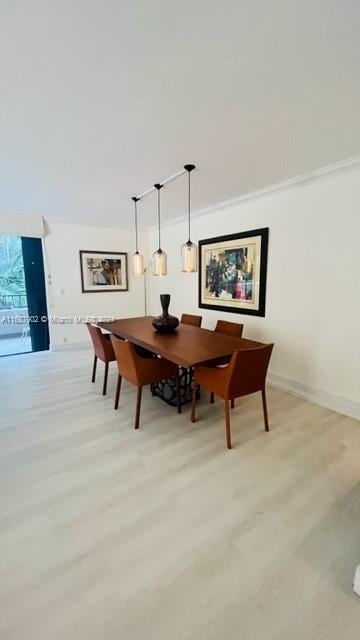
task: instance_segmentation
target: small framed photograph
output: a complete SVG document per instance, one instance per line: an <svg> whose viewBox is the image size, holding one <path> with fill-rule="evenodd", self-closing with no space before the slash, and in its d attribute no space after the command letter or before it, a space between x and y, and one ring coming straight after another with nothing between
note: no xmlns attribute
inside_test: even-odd
<svg viewBox="0 0 360 640"><path fill-rule="evenodd" d="M83 293L98 292L111 292L128 291L128 276L127 253L119 252L112 252L90 251L80 250L81 285Z"/></svg>
<svg viewBox="0 0 360 640"><path fill-rule="evenodd" d="M221 311L261 316L265 316L266 283L269 228L263 228L255 230L203 240L199 241L199 307Z"/></svg>

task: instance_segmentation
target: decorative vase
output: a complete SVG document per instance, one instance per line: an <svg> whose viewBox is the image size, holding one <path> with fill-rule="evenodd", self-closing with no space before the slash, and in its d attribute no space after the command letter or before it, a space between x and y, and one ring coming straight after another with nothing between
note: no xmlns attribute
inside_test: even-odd
<svg viewBox="0 0 360 640"><path fill-rule="evenodd" d="M168 310L170 302L170 294L160 294L160 300L162 308L162 315L158 316L153 319L152 324L156 331L160 333L170 333L176 330L179 324L179 319L176 317L169 314Z"/></svg>

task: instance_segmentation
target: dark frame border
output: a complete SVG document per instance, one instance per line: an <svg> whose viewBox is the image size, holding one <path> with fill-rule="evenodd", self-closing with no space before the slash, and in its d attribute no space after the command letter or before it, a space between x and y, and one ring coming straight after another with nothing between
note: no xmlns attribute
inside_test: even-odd
<svg viewBox="0 0 360 640"><path fill-rule="evenodd" d="M269 227L226 235L200 240L198 244L199 256L198 302L199 308L204 308L216 311L235 313L265 317L266 297L267 264L268 254L268 247ZM226 306L206 304L201 302L202 265L202 248L208 244L212 244L218 242L223 242L246 238L250 238L256 236L261 236L260 276L259 297L259 309L255 311L248 309L233 308Z"/></svg>
<svg viewBox="0 0 360 640"><path fill-rule="evenodd" d="M98 251L84 250L80 250L79 253L80 260L81 282L81 287L82 293L107 293L124 292L129 291L128 264L128 255L126 252L110 251ZM104 289L98 290L86 290L84 287L84 279L82 259L82 255L87 253L103 255L120 255L125 257L126 275L126 288L118 289L112 289L108 290Z"/></svg>

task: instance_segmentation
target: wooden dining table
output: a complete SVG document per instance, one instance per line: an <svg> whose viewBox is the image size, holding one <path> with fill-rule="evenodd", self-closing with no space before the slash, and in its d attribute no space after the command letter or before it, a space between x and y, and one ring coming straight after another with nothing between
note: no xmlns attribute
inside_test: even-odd
<svg viewBox="0 0 360 640"><path fill-rule="evenodd" d="M100 327L119 337L126 339L133 343L167 359L180 366L188 368L200 363L230 355L235 351L243 349L262 347L262 343L242 338L230 336L210 330L180 323L177 329L172 334L163 334L156 332L152 325L153 316L118 319L110 322L100 323Z"/></svg>
<svg viewBox="0 0 360 640"><path fill-rule="evenodd" d="M196 364L203 363L230 355L235 351L260 347L263 343L243 338L235 337L190 325L180 323L177 329L172 334L163 334L156 332L152 325L153 316L142 316L144 317L125 318L98 324L101 328L120 338L126 339L136 345L165 358L178 365L181 369L180 376L181 398L182 404L190 401L191 395L192 369ZM176 403L174 381L165 381L156 385L153 392L172 406Z"/></svg>

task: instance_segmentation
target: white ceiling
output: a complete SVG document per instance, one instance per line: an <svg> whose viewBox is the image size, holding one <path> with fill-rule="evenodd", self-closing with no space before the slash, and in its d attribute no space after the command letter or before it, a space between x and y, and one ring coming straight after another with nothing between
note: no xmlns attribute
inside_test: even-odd
<svg viewBox="0 0 360 640"><path fill-rule="evenodd" d="M133 220L130 196L178 171L184 163L193 162L200 168L193 176L194 208L201 208L360 153L360 92L359 73L360 51L360 2L354 0L176 0L1 0L0 37L0 211L8 213L34 213L81 222L114 225ZM163 192L164 217L178 216L185 208L184 177ZM149 223L155 222L155 199L152 195L140 210Z"/></svg>

